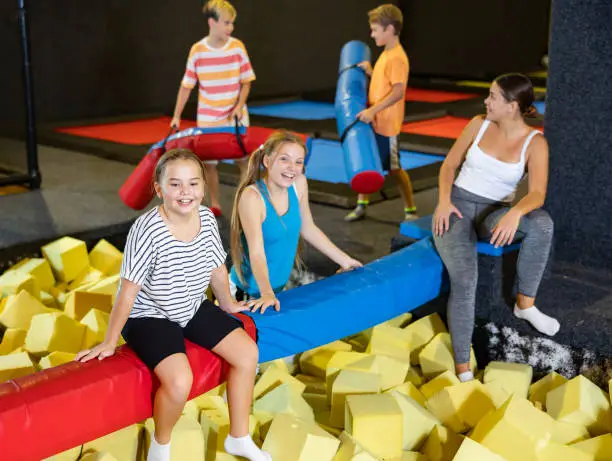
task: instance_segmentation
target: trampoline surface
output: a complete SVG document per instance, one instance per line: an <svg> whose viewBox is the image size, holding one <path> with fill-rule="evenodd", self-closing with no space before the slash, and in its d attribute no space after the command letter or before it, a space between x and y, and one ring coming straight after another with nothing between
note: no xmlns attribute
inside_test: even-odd
<svg viewBox="0 0 612 461"><path fill-rule="evenodd" d="M469 123L469 119L460 117L448 116L441 117L422 121L406 123L402 126L402 132L412 134L442 138L456 139L461 133L465 127Z"/></svg>
<svg viewBox="0 0 612 461"><path fill-rule="evenodd" d="M171 117L161 116L159 117L142 119L138 120L78 126L63 127L54 129L56 132L81 137L95 139L129 145L140 145L153 144L165 138L169 132ZM197 126L194 121L186 120L182 120L181 125L181 129L185 129Z"/></svg>
<svg viewBox="0 0 612 461"><path fill-rule="evenodd" d="M409 87L407 88L405 100L408 101L418 102L441 103L453 102L458 101L471 99L481 96L477 94L457 92L418 88Z"/></svg>
<svg viewBox="0 0 612 461"><path fill-rule="evenodd" d="M319 120L336 119L334 104L325 102L309 101L302 101L293 101L252 106L248 108L249 114L263 116L303 120Z"/></svg>

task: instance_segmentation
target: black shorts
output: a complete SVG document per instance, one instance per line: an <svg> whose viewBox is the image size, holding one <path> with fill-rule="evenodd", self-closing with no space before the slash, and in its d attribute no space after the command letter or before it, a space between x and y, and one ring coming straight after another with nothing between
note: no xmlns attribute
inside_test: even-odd
<svg viewBox="0 0 612 461"><path fill-rule="evenodd" d="M382 165L383 171L392 171L400 168L399 152L398 137L396 136L389 137L375 133L376 140Z"/></svg>
<svg viewBox="0 0 612 461"><path fill-rule="evenodd" d="M207 349L211 350L232 331L243 326L241 321L223 311L209 300L207 298L202 304L193 317L184 328L177 323L167 319L149 317L128 319L122 331L122 335L128 345L145 364L152 370L164 359L173 354L186 352L184 339L187 339Z"/></svg>

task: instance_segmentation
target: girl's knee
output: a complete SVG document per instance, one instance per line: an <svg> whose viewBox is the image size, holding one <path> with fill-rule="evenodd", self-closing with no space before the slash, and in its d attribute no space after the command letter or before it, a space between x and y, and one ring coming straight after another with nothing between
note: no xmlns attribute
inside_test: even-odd
<svg viewBox="0 0 612 461"><path fill-rule="evenodd" d="M258 363L259 359L259 350L257 344L253 341L251 341L246 344L241 351L240 357L238 358L237 363L234 363L233 366L245 369L255 369Z"/></svg>
<svg viewBox="0 0 612 461"><path fill-rule="evenodd" d="M532 211L529 215L529 230L541 234L548 235L552 235L554 231L554 223L550 214L546 211L542 209Z"/></svg>
<svg viewBox="0 0 612 461"><path fill-rule="evenodd" d="M190 369L185 370L176 371L160 379L161 384L172 399L178 402L187 400L193 384L193 375Z"/></svg>

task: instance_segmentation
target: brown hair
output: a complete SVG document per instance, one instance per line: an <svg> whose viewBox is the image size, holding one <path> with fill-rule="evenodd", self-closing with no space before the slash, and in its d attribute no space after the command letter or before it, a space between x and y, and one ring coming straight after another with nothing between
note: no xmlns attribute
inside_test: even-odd
<svg viewBox="0 0 612 461"><path fill-rule="evenodd" d="M518 73L509 73L498 76L494 81L500 89L502 95L507 102L516 102L520 113L525 117L533 117L539 113L533 103L535 99L533 85L530 79L525 75Z"/></svg>
<svg viewBox="0 0 612 461"><path fill-rule="evenodd" d="M230 241L232 261L237 274L240 280L244 283L242 268L242 264L244 260L244 248L242 238L243 232L238 209L238 204L245 189L263 178L265 178L267 174L263 161L266 156L273 162L273 157L277 154L281 146L285 144L296 144L303 148L306 153L306 147L304 142L301 137L293 133L284 131L277 131L268 137L264 144L252 153L249 159L247 172L241 181L237 189L234 201L231 220L231 234ZM296 256L296 261L299 265L299 247Z"/></svg>
<svg viewBox="0 0 612 461"><path fill-rule="evenodd" d="M385 28L390 25L394 27L394 31L395 35L399 35L403 26L403 16L401 10L396 6L392 4L383 4L368 12L369 22L372 23L376 23L381 25Z"/></svg>
<svg viewBox="0 0 612 461"><path fill-rule="evenodd" d="M210 0L203 5L202 11L206 19L212 18L216 21L219 21L222 10L230 15L229 16L235 19L237 15L236 9L234 7L229 1L225 0Z"/></svg>
<svg viewBox="0 0 612 461"><path fill-rule="evenodd" d="M158 161L154 173L154 182L160 183L168 164L174 161L181 160L187 160L195 162L199 166L203 181L206 185L207 181L206 172L203 164L199 157L190 150L183 148L177 148L169 150L162 155Z"/></svg>

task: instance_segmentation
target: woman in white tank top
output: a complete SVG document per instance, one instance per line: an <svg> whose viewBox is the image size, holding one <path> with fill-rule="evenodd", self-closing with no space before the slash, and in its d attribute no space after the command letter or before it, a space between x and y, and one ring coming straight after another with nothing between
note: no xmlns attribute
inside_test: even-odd
<svg viewBox="0 0 612 461"><path fill-rule="evenodd" d="M476 240L484 238L497 247L512 244L518 232L523 236L517 270L517 298L513 313L519 318L527 320L540 332L552 336L559 330L559 323L553 318L545 315L535 307L535 297L548 259L552 241L553 223L548 213L541 209L545 201L548 177L548 148L545 136L525 123L524 117L537 112L533 106L534 96L531 80L520 74L507 74L496 78L486 99L486 116L478 116L472 119L449 152L441 168L439 178L439 201L433 218L433 230L436 247L449 273L451 284L448 315L457 372L461 380L473 379L473 374L469 367L471 338L473 333L477 272ZM528 192L520 201L511 204L518 185L528 171Z"/></svg>

